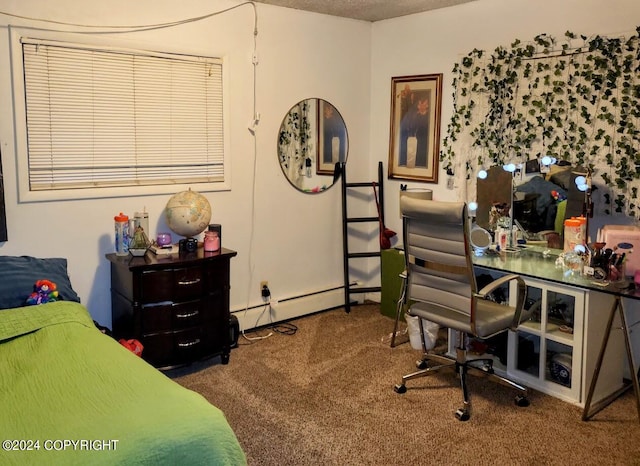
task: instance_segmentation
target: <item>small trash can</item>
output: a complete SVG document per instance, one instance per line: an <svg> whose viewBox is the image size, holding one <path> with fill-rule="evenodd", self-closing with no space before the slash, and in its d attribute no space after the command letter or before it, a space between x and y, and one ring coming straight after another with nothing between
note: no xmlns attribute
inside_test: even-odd
<svg viewBox="0 0 640 466"><path fill-rule="evenodd" d="M420 328L419 317L410 315L405 312L405 318L408 330L410 343L412 348L418 350L422 350L422 343L420 333ZM423 326L426 350L434 349L436 343L439 329L439 325L433 322L423 319Z"/></svg>

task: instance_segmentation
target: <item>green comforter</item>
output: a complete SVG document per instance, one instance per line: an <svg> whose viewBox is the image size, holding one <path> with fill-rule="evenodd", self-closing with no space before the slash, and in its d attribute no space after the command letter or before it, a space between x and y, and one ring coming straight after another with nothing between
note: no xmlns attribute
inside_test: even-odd
<svg viewBox="0 0 640 466"><path fill-rule="evenodd" d="M182 387L127 350L114 340L98 331L85 308L78 303L61 301L47 304L0 311L0 465L46 464L171 465L231 465L246 464L246 459L234 434L221 411L209 403L200 395Z"/></svg>

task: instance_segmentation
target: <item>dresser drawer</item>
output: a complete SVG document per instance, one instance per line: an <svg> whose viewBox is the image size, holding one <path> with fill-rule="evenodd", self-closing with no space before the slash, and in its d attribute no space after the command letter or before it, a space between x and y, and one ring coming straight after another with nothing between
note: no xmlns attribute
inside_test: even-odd
<svg viewBox="0 0 640 466"><path fill-rule="evenodd" d="M140 283L141 288L140 299L141 303L152 303L166 301L182 301L197 298L202 296L204 287L204 274L202 268L198 266L190 267L161 270L150 270L142 273Z"/></svg>
<svg viewBox="0 0 640 466"><path fill-rule="evenodd" d="M144 336L141 341L144 347L143 354L144 359L156 367L169 367L179 365L196 360L215 353L221 351L222 347L222 342L219 343L219 348L213 348L214 344L212 340L203 328L197 327L188 329L177 331Z"/></svg>
<svg viewBox="0 0 640 466"><path fill-rule="evenodd" d="M180 303L166 303L154 305L144 305L141 310L142 314L142 330L143 334L157 333L183 329L200 326L204 322L206 309L203 300L194 300Z"/></svg>

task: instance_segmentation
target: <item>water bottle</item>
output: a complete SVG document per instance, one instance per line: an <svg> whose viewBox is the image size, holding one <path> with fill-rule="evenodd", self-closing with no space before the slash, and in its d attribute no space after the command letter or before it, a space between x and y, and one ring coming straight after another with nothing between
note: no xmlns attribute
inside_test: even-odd
<svg viewBox="0 0 640 466"><path fill-rule="evenodd" d="M116 255L121 256L128 255L129 251L129 217L121 212L114 217L115 227L115 247Z"/></svg>

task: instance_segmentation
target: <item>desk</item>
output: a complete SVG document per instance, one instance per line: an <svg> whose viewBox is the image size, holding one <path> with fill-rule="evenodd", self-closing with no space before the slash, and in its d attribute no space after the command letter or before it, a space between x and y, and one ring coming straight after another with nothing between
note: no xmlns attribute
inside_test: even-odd
<svg viewBox="0 0 640 466"><path fill-rule="evenodd" d="M572 388L568 391L557 388L550 389L544 382L548 379L548 375L540 373L534 376L518 368L519 357L512 357L507 369L509 375L545 392L557 390L552 395L564 395L583 407L583 420L588 420L630 388L634 390L638 415L640 420L640 389L638 379L638 367L634 362L633 349L625 306L636 315L640 309L640 290L620 288L611 283L605 286L585 276L568 274L560 267L556 267L555 262L561 251L552 250L550 254L543 254L544 248L531 247L516 253L490 254L474 258L474 269L499 274L516 273L523 277L534 297L538 297L543 310L541 317L521 324L516 333L509 336L509 356L518 355L519 344L532 341L539 345L539 369L549 371L547 357L561 347L570 348L573 359L564 357L564 362L572 366L566 379L559 380ZM571 337L561 335L548 312L551 297L562 300L567 297L575 306L573 314L573 333ZM612 330L619 324L623 334L624 350L629 368L631 382L623 382L620 367L623 350L620 340L611 337ZM544 351L547 345L553 349ZM608 313L601 312L609 307Z"/></svg>

